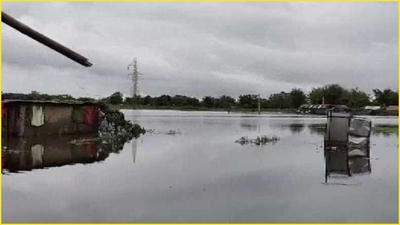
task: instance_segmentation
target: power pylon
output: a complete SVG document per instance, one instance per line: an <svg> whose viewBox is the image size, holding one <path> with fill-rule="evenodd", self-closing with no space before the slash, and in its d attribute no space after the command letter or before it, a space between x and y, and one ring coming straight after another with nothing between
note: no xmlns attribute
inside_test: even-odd
<svg viewBox="0 0 400 225"><path fill-rule="evenodd" d="M137 63L137 59L135 58L132 63L127 66L128 71L131 66L133 67L133 72L127 75L132 76L132 81L131 94L132 98L137 98L139 95L139 81L138 77L142 74L138 72Z"/></svg>

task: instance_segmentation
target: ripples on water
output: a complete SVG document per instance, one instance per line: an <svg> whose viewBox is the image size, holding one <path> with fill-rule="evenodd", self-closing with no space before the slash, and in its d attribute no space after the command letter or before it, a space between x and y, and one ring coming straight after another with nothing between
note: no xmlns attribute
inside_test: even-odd
<svg viewBox="0 0 400 225"><path fill-rule="evenodd" d="M273 114L264 115L217 112L144 111L124 111L127 118L152 131L122 146L117 151L93 145L71 145L67 139L5 139L2 144L7 146L7 151L3 152L2 171L8 175L3 177L3 222L159 222L362 222L397 222L398 176L398 132L373 133L371 137L370 161L371 173L352 177L334 177L325 185L325 161L322 147L326 121L325 117L308 117ZM256 146L239 145L234 141L244 136L254 138L261 135L276 136L280 139L274 145ZM397 118L371 117L373 125L382 124L397 125Z"/></svg>

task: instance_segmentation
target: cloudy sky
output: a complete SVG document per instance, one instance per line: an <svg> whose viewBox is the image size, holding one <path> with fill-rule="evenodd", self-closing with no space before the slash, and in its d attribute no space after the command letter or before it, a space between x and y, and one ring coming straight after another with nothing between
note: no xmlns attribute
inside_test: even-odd
<svg viewBox="0 0 400 225"><path fill-rule="evenodd" d="M140 95L180 94L201 97L208 95L217 96L225 94L237 97L241 94L259 93L266 97L273 93L291 90L294 86L309 92L310 88L332 83L338 83L347 87L357 87L372 94L372 88L388 88L397 89L398 79L398 24L397 3L2 3L2 10L27 25L88 58L94 66L86 68L53 51L4 24L2 30L2 70L3 92L17 92L28 93L33 90L45 93L58 94L66 93L75 96L103 97L119 91L126 95L130 94L131 83L126 66L136 57L140 71L143 75L140 79Z"/></svg>

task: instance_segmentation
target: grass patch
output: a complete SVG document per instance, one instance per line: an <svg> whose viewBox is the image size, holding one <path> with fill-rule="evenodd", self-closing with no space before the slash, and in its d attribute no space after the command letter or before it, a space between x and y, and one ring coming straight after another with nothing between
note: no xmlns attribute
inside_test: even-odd
<svg viewBox="0 0 400 225"><path fill-rule="evenodd" d="M376 134L390 135L391 134L398 134L398 125L388 124L378 124L373 128L373 132Z"/></svg>

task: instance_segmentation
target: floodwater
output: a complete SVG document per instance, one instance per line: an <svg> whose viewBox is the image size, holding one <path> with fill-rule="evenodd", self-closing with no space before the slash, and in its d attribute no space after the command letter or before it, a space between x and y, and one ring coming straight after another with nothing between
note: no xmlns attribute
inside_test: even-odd
<svg viewBox="0 0 400 225"><path fill-rule="evenodd" d="M369 169L371 173L343 178L329 178L325 184L325 163L323 147L323 124L327 120L323 117L293 117L282 114L270 114L264 115L217 112L142 111L124 111L127 117L150 131L138 139L126 144L121 151L106 152L99 158L91 147L72 147L57 140L45 142L43 159L32 163L33 155L28 149L17 157L15 152L3 153L2 197L3 201L3 223L64 222L122 222L129 223L152 222L248 222L293 222L317 222L332 223L351 222L374 223L398 223L398 134L371 134ZM280 139L277 143L260 146L239 144L234 142L244 136L254 138L263 135L277 135ZM398 118L373 117L372 124L397 124ZM20 147L35 142L30 140L13 144Z"/></svg>

